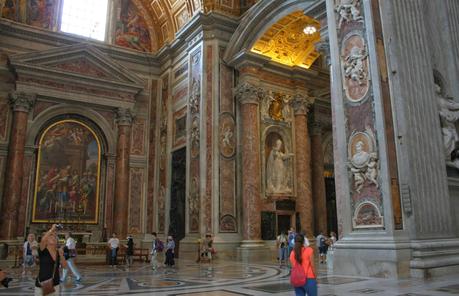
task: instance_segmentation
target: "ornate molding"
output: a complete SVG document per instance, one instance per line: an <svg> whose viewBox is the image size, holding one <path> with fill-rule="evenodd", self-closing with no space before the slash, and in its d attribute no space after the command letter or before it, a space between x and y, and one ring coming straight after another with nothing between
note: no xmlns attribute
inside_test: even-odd
<svg viewBox="0 0 459 296"><path fill-rule="evenodd" d="M26 113L30 112L34 105L36 101L36 95L27 93L14 91L15 92L10 93L9 100L10 103L12 107L13 111L18 112L26 112Z"/></svg>
<svg viewBox="0 0 459 296"><path fill-rule="evenodd" d="M295 94L290 101L290 104L294 112L294 115L307 115L310 108L314 102L315 99L313 97L305 96L307 95Z"/></svg>
<svg viewBox="0 0 459 296"><path fill-rule="evenodd" d="M234 95L241 105L242 104L258 104L262 96L263 92L262 88L258 88L250 83L244 82L244 83L237 84L239 85L233 90Z"/></svg>
<svg viewBox="0 0 459 296"><path fill-rule="evenodd" d="M131 110L126 108L117 108L116 111L116 121L118 125L129 125L129 127L132 123L134 118L134 116Z"/></svg>

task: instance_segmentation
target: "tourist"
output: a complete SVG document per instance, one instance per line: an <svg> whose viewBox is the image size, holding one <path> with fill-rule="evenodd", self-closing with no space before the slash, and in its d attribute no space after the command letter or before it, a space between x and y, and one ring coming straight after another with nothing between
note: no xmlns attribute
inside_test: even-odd
<svg viewBox="0 0 459 296"><path fill-rule="evenodd" d="M287 264L287 259L288 243L288 239L284 232L282 231L281 233L277 238L276 242L278 250L278 256L279 266L282 267L283 263Z"/></svg>
<svg viewBox="0 0 459 296"><path fill-rule="evenodd" d="M304 247L304 237L301 235L296 235L294 240L295 242L293 250L290 255L290 260L292 267L292 273L298 263L303 267L306 280L304 286L294 287L295 291L295 295L300 296L317 296L317 283L315 273L314 261L313 256L314 250L310 247Z"/></svg>
<svg viewBox="0 0 459 296"><path fill-rule="evenodd" d="M211 234L206 234L205 238L202 243L201 252L201 257L206 258L211 262L212 260L212 255L215 254L215 251L213 247L213 240Z"/></svg>
<svg viewBox="0 0 459 296"><path fill-rule="evenodd" d="M337 240L336 235L336 233L332 231L331 233L330 231L330 236L328 242L329 240L328 246L329 244L329 248L333 250L334 248L334 244L335 244Z"/></svg>
<svg viewBox="0 0 459 296"><path fill-rule="evenodd" d="M25 276L26 274L27 269L32 269L35 265L35 261L38 255L38 243L35 239L35 235L31 232L28 236L26 241L23 246L23 270L22 275Z"/></svg>
<svg viewBox="0 0 459 296"><path fill-rule="evenodd" d="M133 261L134 249L134 244L133 237L130 235L128 235L127 240L127 245L124 245L126 249L126 259L125 257L127 268L128 268L132 265Z"/></svg>
<svg viewBox="0 0 459 296"><path fill-rule="evenodd" d="M296 235L295 230L292 226L288 232L288 249L287 253L289 257L290 256L292 249L293 251L294 244L294 240Z"/></svg>
<svg viewBox="0 0 459 296"><path fill-rule="evenodd" d="M68 231L65 235L65 239L64 256L67 262L67 268L64 268L61 280L61 282L65 282L66 279L68 274L68 273L69 268L75 277L76 284L77 282L78 284L81 280L81 275L78 270L75 264L75 259L77 255L76 245L76 241L71 237L71 233Z"/></svg>
<svg viewBox="0 0 459 296"><path fill-rule="evenodd" d="M320 256L320 263L326 263L326 255L328 247L327 243L327 238L324 236L322 230L316 238L316 245L318 248Z"/></svg>
<svg viewBox="0 0 459 296"><path fill-rule="evenodd" d="M63 268L67 268L67 263L64 257L63 249L57 249L57 226L55 223L49 231L45 233L41 240L38 251L39 263L39 273L35 282L35 296L50 295L60 295L60 290L59 286L60 282L59 269L60 264Z"/></svg>
<svg viewBox="0 0 459 296"><path fill-rule="evenodd" d="M169 267L171 267L175 265L174 257L175 243L172 236L168 236L167 238L166 247L166 256L165 265Z"/></svg>
<svg viewBox="0 0 459 296"><path fill-rule="evenodd" d="M107 243L110 250L110 264L112 268L115 268L117 257L117 253L119 248L119 244L120 244L119 240L116 236L116 233L113 233L112 236L108 242L109 243Z"/></svg>
<svg viewBox="0 0 459 296"><path fill-rule="evenodd" d="M164 247L163 244L163 242L157 238L157 233L153 231L152 236L153 236L152 247L150 255L151 255L151 261L152 269L155 270L157 269L157 258L158 252L162 252Z"/></svg>

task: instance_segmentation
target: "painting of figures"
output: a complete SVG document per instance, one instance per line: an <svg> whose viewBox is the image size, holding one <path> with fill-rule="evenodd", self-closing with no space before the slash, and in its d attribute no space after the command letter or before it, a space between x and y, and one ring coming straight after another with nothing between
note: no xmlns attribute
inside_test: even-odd
<svg viewBox="0 0 459 296"><path fill-rule="evenodd" d="M121 4L120 17L118 21L115 36L115 44L121 46L130 48L145 52L151 52L151 42L150 35L147 28L145 21L138 10L130 0L121 0Z"/></svg>
<svg viewBox="0 0 459 296"><path fill-rule="evenodd" d="M16 21L18 20L18 15L19 9L18 4L18 0L6 0L2 1L0 0L1 16L1 17Z"/></svg>
<svg viewBox="0 0 459 296"><path fill-rule="evenodd" d="M97 223L98 219L99 195L99 185L101 153L100 143L95 133L83 123L75 120L64 120L53 124L44 131L40 139L39 144L35 191L32 222L42 222L51 223L55 222L66 223Z"/></svg>
<svg viewBox="0 0 459 296"><path fill-rule="evenodd" d="M56 10L57 6L57 0L28 0L27 3L27 24L38 27L46 29L52 30L54 25L55 15Z"/></svg>

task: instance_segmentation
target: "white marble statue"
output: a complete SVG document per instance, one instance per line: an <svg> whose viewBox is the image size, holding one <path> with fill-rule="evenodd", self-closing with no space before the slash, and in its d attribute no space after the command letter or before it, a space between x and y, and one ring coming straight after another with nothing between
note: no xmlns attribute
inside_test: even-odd
<svg viewBox="0 0 459 296"><path fill-rule="evenodd" d="M378 187L377 177L378 175L378 160L377 153L373 152L369 153L363 149L365 144L361 141L357 141L355 145L355 152L350 161L350 169L354 177L354 184L357 192L359 193L363 187L365 180L367 180Z"/></svg>
<svg viewBox="0 0 459 296"><path fill-rule="evenodd" d="M344 21L363 21L363 17L360 14L359 6L360 4L360 0L341 0L340 4L338 4L335 8L340 17L339 20L338 28L340 28Z"/></svg>
<svg viewBox="0 0 459 296"><path fill-rule="evenodd" d="M291 153L283 153L281 150L283 143L281 139L277 139L273 146L271 151L267 160L267 167L266 171L267 177L267 187L266 192L269 194L284 194L292 192L291 179L291 164L290 160L294 155Z"/></svg>
<svg viewBox="0 0 459 296"><path fill-rule="evenodd" d="M359 85L363 85L366 80L367 74L364 65L364 60L367 56L366 50L358 47L354 46L347 57L345 57L344 63L344 67L345 77L352 79L354 81L358 82Z"/></svg>
<svg viewBox="0 0 459 296"><path fill-rule="evenodd" d="M459 139L455 124L459 117L459 104L449 97L445 97L442 93L441 87L435 83L436 91L437 103L439 108L439 112L444 146L444 151L447 165L452 167L459 168L459 158L452 158L452 153L456 148L456 144Z"/></svg>

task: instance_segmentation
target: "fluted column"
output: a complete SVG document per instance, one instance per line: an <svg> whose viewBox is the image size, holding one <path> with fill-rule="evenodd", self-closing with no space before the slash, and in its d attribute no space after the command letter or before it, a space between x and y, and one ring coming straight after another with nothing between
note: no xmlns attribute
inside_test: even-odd
<svg viewBox="0 0 459 296"><path fill-rule="evenodd" d="M113 229L119 237L125 237L127 233L128 221L129 182L129 158L130 138L131 126L133 117L129 109L121 109L117 110L118 137L117 146L116 165L115 178L115 195Z"/></svg>
<svg viewBox="0 0 459 296"><path fill-rule="evenodd" d="M260 186L261 182L260 171L260 146L259 131L258 108L259 97L258 90L255 86L247 83L239 84L235 91L236 97L240 104L241 121L242 163L242 200L243 208L242 219L243 239L242 246L248 246L261 239L261 223Z"/></svg>
<svg viewBox="0 0 459 296"><path fill-rule="evenodd" d="M322 142L322 130L320 122L315 122L312 124L311 135L311 155L315 156L311 163L312 169L312 188L314 207L314 213L315 233L319 233L321 231L328 234L327 223L326 194L325 191L324 168L324 164Z"/></svg>
<svg viewBox="0 0 459 296"><path fill-rule="evenodd" d="M23 175L23 169L25 142L26 138L28 114L35 102L35 95L19 92L15 92L10 95L10 100L13 110L13 117L11 134L9 143L4 192L3 197L0 238L5 239L15 239L17 234L17 220L19 203L21 196L21 191Z"/></svg>
<svg viewBox="0 0 459 296"><path fill-rule="evenodd" d="M305 231L307 236L310 238L314 237L313 229L314 218L311 179L311 146L308 128L307 119L308 110L313 100L307 96L297 95L291 99L291 105L294 111L295 121L294 119L295 129L296 167L297 185L297 190L296 211L299 212L300 218L301 231Z"/></svg>

